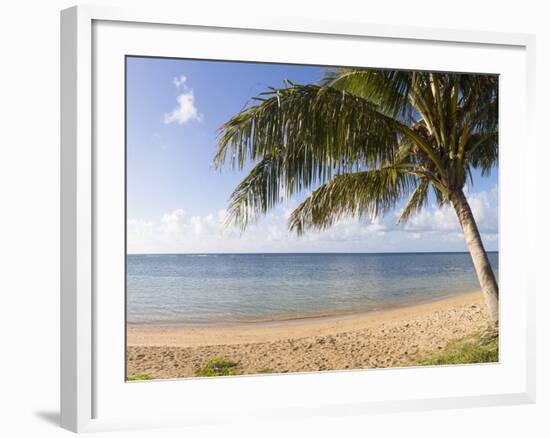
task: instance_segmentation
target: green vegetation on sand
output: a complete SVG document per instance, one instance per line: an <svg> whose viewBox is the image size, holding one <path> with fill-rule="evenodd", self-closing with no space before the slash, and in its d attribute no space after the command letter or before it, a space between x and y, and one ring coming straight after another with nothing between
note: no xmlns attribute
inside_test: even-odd
<svg viewBox="0 0 550 438"><path fill-rule="evenodd" d="M154 377L148 374L137 374L135 375L129 376L127 377L127 381L141 381L152 380L153 378Z"/></svg>
<svg viewBox="0 0 550 438"><path fill-rule="evenodd" d="M237 374L235 369L239 363L232 361L219 357L215 358L211 359L202 367L198 369L196 375L202 377L225 376L230 376Z"/></svg>
<svg viewBox="0 0 550 438"><path fill-rule="evenodd" d="M438 353L428 357L420 358L419 365L441 365L460 364L491 363L498 362L499 358L499 351L498 353L499 343L498 336L490 332L481 332L464 339L450 343L445 349Z"/></svg>

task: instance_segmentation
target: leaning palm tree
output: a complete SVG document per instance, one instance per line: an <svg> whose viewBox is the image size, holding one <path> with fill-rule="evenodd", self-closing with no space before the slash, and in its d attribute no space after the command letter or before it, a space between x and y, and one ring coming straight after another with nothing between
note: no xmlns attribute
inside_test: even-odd
<svg viewBox="0 0 550 438"><path fill-rule="evenodd" d="M312 190L311 194L294 210L289 219L289 229L301 234L310 229L325 229L344 217L355 216L373 218L394 209L402 199L408 200L397 222L404 222L428 204L430 190L440 206L451 204L456 212L483 292L489 315L494 323L498 325L498 286L464 191L465 184L472 181L472 169L479 169L484 176L498 164L498 78L490 75L396 71L355 68L329 70L318 84L300 85L287 81L282 89L270 88L221 127L215 165L220 169L228 160L233 168L242 169L249 162L255 165L232 193L228 211L229 219L243 227L284 200L300 192Z"/></svg>

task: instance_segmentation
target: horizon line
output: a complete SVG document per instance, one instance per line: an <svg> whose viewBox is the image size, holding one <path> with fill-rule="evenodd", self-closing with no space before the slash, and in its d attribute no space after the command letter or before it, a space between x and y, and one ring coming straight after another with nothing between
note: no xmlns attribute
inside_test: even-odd
<svg viewBox="0 0 550 438"><path fill-rule="evenodd" d="M341 251L335 251L331 252L327 251L315 252L312 251L308 252L275 252L271 251L269 252L185 252L177 253L179 252L141 253L126 253L127 256L134 255L264 255L268 254L273 255L305 255L309 254L316 255L325 254L329 255L336 254L350 255L348 254L369 255L381 255L386 254L390 255L401 254L469 254L469 251L394 251L372 252L365 252L355 251L351 252ZM498 253L500 250L487 250L486 253Z"/></svg>

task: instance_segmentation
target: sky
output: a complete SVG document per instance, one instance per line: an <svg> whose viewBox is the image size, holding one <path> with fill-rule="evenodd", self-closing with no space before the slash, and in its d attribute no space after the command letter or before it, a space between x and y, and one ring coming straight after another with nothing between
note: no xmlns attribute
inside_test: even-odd
<svg viewBox="0 0 550 438"><path fill-rule="evenodd" d="M323 67L156 58L127 57L127 239L128 253L316 252L419 252L467 250L455 213L450 207L440 208L432 199L427 207L405 224L396 225L396 219L404 204L382 217L367 219L348 218L321 232L311 231L300 237L288 232L288 216L307 193L298 195L273 210L244 231L225 225L225 212L230 194L251 167L238 171L226 167L219 171L213 168L212 162L217 148L217 129L255 96L271 87L281 87L285 78L300 84L316 82L323 74ZM487 250L498 250L498 173L495 169L489 177L474 173L474 185L465 189Z"/></svg>

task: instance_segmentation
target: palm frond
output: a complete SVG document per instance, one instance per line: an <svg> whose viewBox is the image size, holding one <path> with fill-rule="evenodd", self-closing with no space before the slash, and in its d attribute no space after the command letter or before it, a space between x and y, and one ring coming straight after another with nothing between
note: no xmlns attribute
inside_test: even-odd
<svg viewBox="0 0 550 438"><path fill-rule="evenodd" d="M334 171L344 171L351 166L357 168L376 165L391 158L395 151L399 134L392 119L380 113L375 105L362 98L328 87L292 84L289 88L265 92L258 104L246 109L234 116L220 128L217 153L214 162L218 168L222 166L228 157L232 166L241 169L247 162L259 160L276 149L283 149L287 155L291 155L294 149L299 148L307 153L307 160L308 172L304 172L306 187L312 183L326 181Z"/></svg>
<svg viewBox="0 0 550 438"><path fill-rule="evenodd" d="M476 169L481 169L482 175L488 175L495 166L498 161L498 132L490 132L483 134L475 134L471 136L467 149L467 159L469 164Z"/></svg>
<svg viewBox="0 0 550 438"><path fill-rule="evenodd" d="M226 222L238 225L243 229L261 213L265 213L275 205L281 201L281 191L283 184L281 180L281 167L283 156L279 151L276 151L266 156L258 163L257 163L231 194Z"/></svg>
<svg viewBox="0 0 550 438"><path fill-rule="evenodd" d="M325 82L328 86L365 98L379 106L380 110L391 117L396 117L404 120L409 121L412 115L412 107L409 101L409 94L412 84L413 73L406 71L384 70L361 68L344 68L339 70L331 75L327 75Z"/></svg>
<svg viewBox="0 0 550 438"><path fill-rule="evenodd" d="M418 184L400 215L398 219L398 223L402 223L407 221L411 216L417 213L426 205L428 201L428 197L429 181L426 179L421 179Z"/></svg>
<svg viewBox="0 0 550 438"><path fill-rule="evenodd" d="M385 167L351 174L339 175L317 189L292 212L289 221L289 229L301 234L307 229L314 229L321 230L329 227L339 220L345 217L375 217L383 214L395 207L400 198L407 195L416 186L416 178L396 167Z"/></svg>

